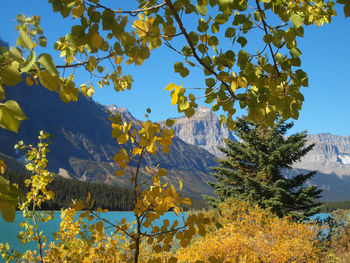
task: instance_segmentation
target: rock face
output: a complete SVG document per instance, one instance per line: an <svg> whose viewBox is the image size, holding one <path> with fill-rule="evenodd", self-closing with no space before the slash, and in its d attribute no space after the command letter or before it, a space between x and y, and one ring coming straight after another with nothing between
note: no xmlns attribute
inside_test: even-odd
<svg viewBox="0 0 350 263"><path fill-rule="evenodd" d="M314 135L308 135L308 144L314 143L315 147L298 163L293 166L296 168L301 168L311 170L316 170L326 174L335 173L338 177L346 179L350 177L350 136L340 136L329 134L318 134Z"/></svg>
<svg viewBox="0 0 350 263"><path fill-rule="evenodd" d="M217 146L224 146L224 138L228 138L235 141L235 139L230 131L225 124L221 125L218 118L211 110L207 108L202 106L197 109L195 115L189 119L185 117L179 118L176 119L176 123L172 127L176 135L184 141L188 143L205 149L216 156L222 157L222 153L218 150Z"/></svg>
<svg viewBox="0 0 350 263"><path fill-rule="evenodd" d="M115 139L111 137L111 123L108 119L107 109L115 113L121 112L123 119L137 123L137 121L127 110L111 105L107 107L99 104L88 98L80 96L77 102L71 102L65 105L60 99L58 94L37 86L29 87L23 84L14 87L6 88L6 99L13 99L18 102L29 119L22 122L18 134L0 129L0 152L15 158L21 158L24 153L14 151L13 146L21 139L27 144L35 144L40 130L48 132L53 136L51 140L48 169L65 177L74 177L80 180L113 183L128 186L129 182L125 177L114 177L117 167L112 158L120 148ZM178 186L178 178L182 178L184 185L184 191L187 195L198 196L212 193L212 189L208 185L210 167L215 165L214 156L207 151L189 144L175 137L169 154L159 153L154 156L145 156L145 162L149 167L158 165L168 170L167 179Z"/></svg>
<svg viewBox="0 0 350 263"><path fill-rule="evenodd" d="M108 117L107 110L113 113L120 112L126 121L132 120L137 126L137 121L127 109L119 108L115 105L103 106L90 99L81 96L78 101L65 104L60 100L58 94L47 90L41 87L27 87L24 83L14 87L6 88L6 99L14 99L19 103L30 120L22 122L18 134L0 129L0 152L15 158L21 158L24 154L16 152L12 147L21 139L27 144L35 144L40 130L44 130L54 135L48 156L50 170L65 177L73 177L81 180L111 183L126 186L130 183L126 177L114 177L117 166L112 160L115 153L119 150L119 146L111 136L111 126ZM208 186L207 181L212 179L209 174L211 166L216 166L214 154L220 157L220 153L217 149L216 145L223 145L223 138L227 137L235 141L231 133L226 126L220 126L218 118L208 108L201 107L191 119L179 118L174 126L175 133L178 137L174 138L169 154L160 153L154 156L145 156L145 164L152 166L159 165L169 171L165 178L177 186L179 177L184 182L184 192L188 195L198 197L204 194L212 194L212 188ZM309 170L318 170L317 175L307 184L316 184L323 189L324 200L350 200L350 136L345 137L328 134L308 135L308 143L316 143L314 149L299 162L294 165L294 169L284 173L288 176ZM3 159L7 160L4 154Z"/></svg>

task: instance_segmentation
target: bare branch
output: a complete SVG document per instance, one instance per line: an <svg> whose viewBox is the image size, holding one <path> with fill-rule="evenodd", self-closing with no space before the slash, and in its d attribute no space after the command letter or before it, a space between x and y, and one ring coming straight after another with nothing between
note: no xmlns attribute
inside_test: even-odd
<svg viewBox="0 0 350 263"><path fill-rule="evenodd" d="M160 8L166 5L165 3L160 4L147 8L140 9L128 11L118 10L114 10L106 6L102 5L98 3L94 4L92 3L88 3L87 0L83 1L88 5L97 8L102 8L106 10L110 11L116 14L128 14L134 16L140 13L146 12L149 11Z"/></svg>
<svg viewBox="0 0 350 263"><path fill-rule="evenodd" d="M270 42L269 45L268 43L269 48L274 64L275 69L279 78L282 80L282 78L280 72L278 68L278 65L276 61L274 53ZM268 26L264 18L263 17L263 12L260 6L259 0L256 0L257 7L261 15L261 17L264 29L266 35L268 35ZM285 84L283 80L283 87L284 95L286 95Z"/></svg>
<svg viewBox="0 0 350 263"><path fill-rule="evenodd" d="M215 76L218 77L218 75L212 68L208 66L200 59L192 42L184 26L183 25L181 20L176 10L171 1L172 0L164 0L167 5L172 13L180 29L185 37L196 60L207 70ZM223 81L220 82L225 86L225 87L228 91L233 99L237 99L235 95L230 88L229 84Z"/></svg>

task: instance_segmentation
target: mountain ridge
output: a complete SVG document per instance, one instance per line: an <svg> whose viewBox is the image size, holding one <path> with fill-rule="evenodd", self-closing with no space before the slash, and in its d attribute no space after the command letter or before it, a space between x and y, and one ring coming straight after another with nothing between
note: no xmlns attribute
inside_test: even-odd
<svg viewBox="0 0 350 263"><path fill-rule="evenodd" d="M120 148L115 139L111 138L111 124L108 118L108 111L115 113L120 112L125 121L132 121L137 125L138 121L127 109L113 105L104 106L88 98L79 95L78 101L65 104L60 100L58 94L37 86L28 87L23 83L15 87L6 88L7 99L17 100L30 120L22 122L18 134L0 129L0 152L16 158L22 157L24 153L17 153L12 146L21 139L27 144L35 144L40 130L44 130L55 135L50 146L51 151L48 155L49 163L49 169L62 176L68 178L73 177L83 181L91 181L128 186L128 177L117 178L114 174L118 167L112 160L114 155ZM221 125L216 115L207 108L200 107L192 119L188 119L184 117L176 118L177 122L173 126L176 135L168 155L160 153L154 156L146 156L144 163L153 166L159 165L169 171L165 178L177 186L179 177L184 183L184 192L188 195L199 197L203 194L209 195L214 194L206 182L213 179L210 175L210 167L216 166L215 158L221 156L213 149L218 145L223 145L223 138L228 137L235 140L232 134L225 125ZM299 162L293 165L292 173L309 170L318 170L318 174L307 183L318 185L325 190L325 198L329 200L339 200L350 199L350 136L333 135L329 133L308 135L308 144L316 143L314 149Z"/></svg>
<svg viewBox="0 0 350 263"><path fill-rule="evenodd" d="M127 178L116 177L115 172L118 168L113 158L120 148L115 139L111 137L112 128L107 113L108 107L80 95L78 101L65 104L61 101L57 93L46 90L42 87L36 86L29 87L22 83L14 87L6 88L6 99L14 99L20 104L23 110L30 120L22 122L18 134L0 129L0 151L17 159L25 154L16 152L13 147L19 140L23 140L25 144L36 144L38 134L41 129L54 135L48 156L48 168L54 172L67 177L72 177L85 181L91 181L111 183L125 186L129 183ZM180 174L184 184L184 190L188 195L199 196L203 194L212 194L211 188L205 183L210 179L209 172L211 166L215 165L214 156L205 150L186 143L179 138L175 137L168 156L159 151L155 156L145 156L144 163L150 166L158 165L168 170L168 180L176 185ZM123 119L137 121L126 109L121 112ZM130 148L130 144L125 146Z"/></svg>

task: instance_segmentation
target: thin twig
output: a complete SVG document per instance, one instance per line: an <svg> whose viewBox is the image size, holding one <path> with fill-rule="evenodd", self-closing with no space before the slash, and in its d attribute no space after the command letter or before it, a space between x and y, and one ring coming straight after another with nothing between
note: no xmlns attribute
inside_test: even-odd
<svg viewBox="0 0 350 263"><path fill-rule="evenodd" d="M218 75L212 68L208 66L200 59L192 42L189 35L184 27L180 18L176 10L171 1L172 0L164 0L167 5L172 13L179 27L186 39L195 58L204 68L215 76L218 77ZM237 99L235 95L228 84L227 82L221 81L222 83L228 91L233 99Z"/></svg>
<svg viewBox="0 0 350 263"><path fill-rule="evenodd" d="M128 11L118 10L114 10L110 8L105 6L98 3L95 4L89 3L85 0L84 2L88 5L97 8L102 8L109 11L114 13L117 14L128 14L134 16L138 14L139 13L141 13L149 11L160 8L166 5L165 3L160 4L147 8L140 9Z"/></svg>
<svg viewBox="0 0 350 263"><path fill-rule="evenodd" d="M279 78L282 80L283 84L283 92L285 96L286 94L285 85L284 81L283 81L279 70L278 67L273 50L271 44L272 43L268 43L269 48L274 64L275 69ZM260 6L259 0L256 0L257 7L260 13L264 29L266 35L268 35L268 26L264 18L263 17L263 12Z"/></svg>

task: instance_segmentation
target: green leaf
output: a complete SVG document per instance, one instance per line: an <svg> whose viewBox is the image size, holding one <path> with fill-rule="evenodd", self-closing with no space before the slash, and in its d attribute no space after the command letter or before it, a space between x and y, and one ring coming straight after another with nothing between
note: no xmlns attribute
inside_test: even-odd
<svg viewBox="0 0 350 263"><path fill-rule="evenodd" d="M198 25L197 30L200 32L204 33L208 28L209 27L207 22L202 18L201 17L198 21Z"/></svg>
<svg viewBox="0 0 350 263"><path fill-rule="evenodd" d="M190 105L187 99L181 99L178 104L179 107L181 111L183 111L187 110L190 106Z"/></svg>
<svg viewBox="0 0 350 263"><path fill-rule="evenodd" d="M33 48L33 43L31 38L28 34L28 33L21 29L19 31L19 38L22 42L23 46L30 50Z"/></svg>
<svg viewBox="0 0 350 263"><path fill-rule="evenodd" d="M176 121L172 119L168 119L166 120L166 124L168 127L172 127Z"/></svg>
<svg viewBox="0 0 350 263"><path fill-rule="evenodd" d="M195 113L195 110L194 109L190 107L191 108L189 108L184 112L187 118L188 118L192 117Z"/></svg>
<svg viewBox="0 0 350 263"><path fill-rule="evenodd" d="M57 76L58 74L58 72L55 65L53 60L50 54L44 53L39 56L39 60L38 60L41 65L53 76Z"/></svg>
<svg viewBox="0 0 350 263"><path fill-rule="evenodd" d="M21 53L21 52L18 51L18 48L14 47L11 47L9 50L10 57L21 63L22 61L23 63L24 59Z"/></svg>
<svg viewBox="0 0 350 263"><path fill-rule="evenodd" d="M198 11L202 16L206 16L207 10L207 6L205 4L199 5L201 4L197 4L196 7Z"/></svg>
<svg viewBox="0 0 350 263"><path fill-rule="evenodd" d="M84 14L85 6L83 4L79 4L79 5L75 7L72 11L72 14L74 18L78 18L82 16Z"/></svg>
<svg viewBox="0 0 350 263"><path fill-rule="evenodd" d="M184 66L182 62L178 62L174 63L174 72L176 73L180 73L180 75L184 78L189 74L189 70L185 67Z"/></svg>
<svg viewBox="0 0 350 263"><path fill-rule="evenodd" d="M275 56L276 61L279 63L283 60L283 55L281 53L277 53Z"/></svg>
<svg viewBox="0 0 350 263"><path fill-rule="evenodd" d="M294 26L294 27L298 29L299 28L303 25L303 19L299 14L295 13L293 13L290 18L292 23Z"/></svg>
<svg viewBox="0 0 350 263"><path fill-rule="evenodd" d="M247 39L244 37L240 36L237 40L238 43L240 43L242 48L247 44Z"/></svg>
<svg viewBox="0 0 350 263"><path fill-rule="evenodd" d="M230 38L234 37L236 33L236 29L231 27L230 27L226 29L225 33L225 37Z"/></svg>
<svg viewBox="0 0 350 263"><path fill-rule="evenodd" d="M47 89L51 91L53 91L57 92L58 87L60 83L60 80L58 76L53 76L47 71L43 71L39 73L39 80L42 85Z"/></svg>
<svg viewBox="0 0 350 263"><path fill-rule="evenodd" d="M291 49L290 52L290 53L293 58L297 58L302 54L300 50L297 48L295 47Z"/></svg>
<svg viewBox="0 0 350 263"><path fill-rule="evenodd" d="M99 34L95 33L92 37L91 42L94 47L99 48L100 48L103 43L103 39Z"/></svg>
<svg viewBox="0 0 350 263"><path fill-rule="evenodd" d="M1 70L1 78L3 83L8 86L13 86L21 82L22 80L18 67L19 63L17 62L12 62L9 66L3 67Z"/></svg>
<svg viewBox="0 0 350 263"><path fill-rule="evenodd" d="M35 51L32 50L30 54L29 54L27 59L24 65L22 66L21 71L24 72L28 72L30 70L34 63L36 59L36 55Z"/></svg>
<svg viewBox="0 0 350 263"><path fill-rule="evenodd" d="M193 31L192 30L189 34L190 39L193 45L196 46L199 40L199 37L197 33Z"/></svg>
<svg viewBox="0 0 350 263"><path fill-rule="evenodd" d="M114 24L114 20L115 14L112 12L108 10L105 10L102 14L102 26L103 30L108 30L112 29Z"/></svg>
<svg viewBox="0 0 350 263"><path fill-rule="evenodd" d="M273 39L273 36L270 34L265 35L263 37L263 41L267 44L271 43Z"/></svg>
<svg viewBox="0 0 350 263"><path fill-rule="evenodd" d="M217 33L219 31L220 25L217 23L213 23L211 27L211 30L213 34Z"/></svg>
<svg viewBox="0 0 350 263"><path fill-rule="evenodd" d="M205 79L206 86L210 88L214 86L216 83L214 79L212 78L209 78Z"/></svg>
<svg viewBox="0 0 350 263"><path fill-rule="evenodd" d="M261 15L259 11L255 11L254 14L254 20L257 21L261 21L262 20Z"/></svg>
<svg viewBox="0 0 350 263"><path fill-rule="evenodd" d="M39 39L39 45L43 47L46 47L47 45L47 40L45 36L40 36Z"/></svg>
<svg viewBox="0 0 350 263"><path fill-rule="evenodd" d="M26 18L24 14L20 14L16 15L16 20L21 24L25 23L26 19Z"/></svg>
<svg viewBox="0 0 350 263"><path fill-rule="evenodd" d="M246 63L247 63L249 58L249 54L245 51L244 50L240 50L238 54L238 56L237 65L241 68L245 67Z"/></svg>
<svg viewBox="0 0 350 263"><path fill-rule="evenodd" d="M101 18L101 13L96 11L94 11L91 16L91 21L95 23L99 23Z"/></svg>
<svg viewBox="0 0 350 263"><path fill-rule="evenodd" d="M15 218L15 216L16 206L14 205L10 202L1 201L1 198L0 200L0 209L3 219L8 222L13 222ZM1 191L0 193L1 195Z"/></svg>
<svg viewBox="0 0 350 263"><path fill-rule="evenodd" d="M5 103L0 105L0 127L12 131L17 132L21 121L29 118L25 115L20 107L17 102L13 100L10 100L5 102Z"/></svg>

